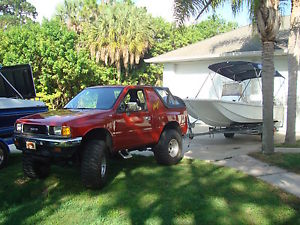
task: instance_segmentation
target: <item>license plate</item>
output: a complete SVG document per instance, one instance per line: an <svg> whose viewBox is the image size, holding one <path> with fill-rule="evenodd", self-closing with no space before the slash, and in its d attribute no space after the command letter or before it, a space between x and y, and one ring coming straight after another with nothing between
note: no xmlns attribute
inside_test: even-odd
<svg viewBox="0 0 300 225"><path fill-rule="evenodd" d="M26 141L26 148L32 150L36 150L36 143L31 141Z"/></svg>

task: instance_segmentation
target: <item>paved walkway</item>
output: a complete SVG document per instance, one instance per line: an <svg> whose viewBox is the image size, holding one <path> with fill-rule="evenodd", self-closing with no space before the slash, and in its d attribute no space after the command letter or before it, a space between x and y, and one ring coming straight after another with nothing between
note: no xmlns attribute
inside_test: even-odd
<svg viewBox="0 0 300 225"><path fill-rule="evenodd" d="M247 174L254 176L266 182L282 189L299 197L300 199L300 175L293 173L287 171L278 167L268 165L268 164L255 159L247 155L234 156L234 157L213 162L214 164L234 168L238 170L242 171ZM300 149L296 150L300 152Z"/></svg>
<svg viewBox="0 0 300 225"><path fill-rule="evenodd" d="M195 137L192 141L185 139L183 146L186 158L193 158L208 161L218 165L234 168L248 174L256 177L297 196L300 198L300 175L292 173L278 167L268 165L268 164L255 159L247 155L252 152L257 152L261 150L261 140L259 136L243 135L237 135L232 139L227 139L221 134L217 134L213 136L208 135ZM300 153L300 148L275 148L275 152L296 153ZM284 140L284 133L275 133L274 139L276 143L282 143ZM207 127L203 126L199 126L195 128L195 132L203 132L207 131Z"/></svg>

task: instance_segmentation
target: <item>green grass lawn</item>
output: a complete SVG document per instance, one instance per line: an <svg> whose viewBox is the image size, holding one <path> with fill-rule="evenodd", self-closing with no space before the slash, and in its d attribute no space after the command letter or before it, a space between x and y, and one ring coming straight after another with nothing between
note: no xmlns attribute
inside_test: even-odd
<svg viewBox="0 0 300 225"><path fill-rule="evenodd" d="M110 173L111 178L107 186L101 190L88 190L83 187L80 181L79 168L73 167L53 167L51 176L44 180L31 180L23 176L20 155L12 155L10 162L8 167L0 171L0 224L149 224L231 224L300 224L300 199L285 193L257 179L231 169L220 167L197 160L184 160L176 166L166 167L157 165L152 157L137 157L127 160L114 161Z"/></svg>
<svg viewBox="0 0 300 225"><path fill-rule="evenodd" d="M269 155L266 155L259 152L255 153L248 154L251 156L257 159L268 163L285 169L289 171L294 172L300 174L300 153L281 153L277 152L273 154Z"/></svg>
<svg viewBox="0 0 300 225"><path fill-rule="evenodd" d="M297 142L295 144L291 144L279 143L275 144L275 147L280 147L295 148L300 148L300 139L295 141Z"/></svg>

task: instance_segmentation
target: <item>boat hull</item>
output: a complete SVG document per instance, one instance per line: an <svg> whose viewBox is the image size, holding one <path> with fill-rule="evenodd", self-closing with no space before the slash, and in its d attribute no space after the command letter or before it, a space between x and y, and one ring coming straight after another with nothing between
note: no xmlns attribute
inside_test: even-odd
<svg viewBox="0 0 300 225"><path fill-rule="evenodd" d="M185 99L184 101L187 107L187 110L190 116L202 121L207 124L211 126L218 127L228 127L233 124L240 123L262 123L263 119L262 112L262 105L256 104L221 100L205 99ZM274 106L274 121L278 121L277 126L281 125L283 121L284 109L282 106Z"/></svg>

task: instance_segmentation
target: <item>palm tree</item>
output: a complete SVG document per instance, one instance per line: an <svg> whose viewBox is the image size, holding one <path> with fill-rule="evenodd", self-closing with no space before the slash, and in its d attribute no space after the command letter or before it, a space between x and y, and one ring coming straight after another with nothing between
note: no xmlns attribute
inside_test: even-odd
<svg viewBox="0 0 300 225"><path fill-rule="evenodd" d="M262 71L263 107L263 132L262 151L266 153L270 153L274 152L274 137L273 130L274 126L273 121L273 101L274 79L274 46L275 38L280 26L278 8L279 4L279 0L262 0L258 1L250 0L242 1L244 0L232 0L231 3L234 14L238 12L244 4L247 4L250 11L250 17L257 25L258 30L261 36L262 46L262 62L263 66ZM192 15L198 17L204 12L210 9L214 9L225 2L225 0L175 0L174 10L176 19L177 19L181 25L185 19Z"/></svg>
<svg viewBox="0 0 300 225"><path fill-rule="evenodd" d="M68 29L72 30L79 34L80 33L82 32L83 27L83 23L87 23L96 19L99 12L97 11L98 7L97 2L96 0L64 0L64 4L59 4L56 9L56 15L60 20L62 22L68 27Z"/></svg>
<svg viewBox="0 0 300 225"><path fill-rule="evenodd" d="M129 66L133 66L139 64L140 60L148 50L153 40L154 35L152 29L151 18L147 13L145 9L135 7L133 4L116 2L113 4L104 4L100 5L100 15L97 20L86 27L86 44L89 48L92 56L97 62L102 61L107 65L115 65L118 72L117 82L121 83L121 77L122 67L124 67L126 76L127 75Z"/></svg>
<svg viewBox="0 0 300 225"><path fill-rule="evenodd" d="M262 151L267 154L270 154L274 152L274 125L273 116L274 84L274 75L275 71L274 66L274 48L276 36L278 32L280 26L279 11L278 9L279 5L279 0L267 0L260 2L255 13L256 17L257 27L259 32L261 36L262 46L262 62L263 66L262 71L262 81L263 103L263 130Z"/></svg>
<svg viewBox="0 0 300 225"><path fill-rule="evenodd" d="M295 127L296 121L296 117L297 95L297 80L299 65L299 60L300 38L300 0L291 0L291 8L290 27L290 31L288 43L288 75L289 79L288 84L287 119L287 125L286 130L285 143L290 144L294 144L296 141Z"/></svg>

